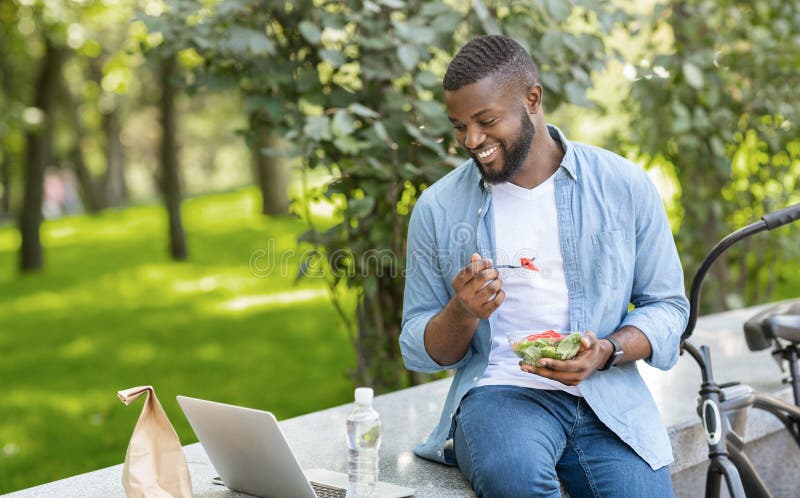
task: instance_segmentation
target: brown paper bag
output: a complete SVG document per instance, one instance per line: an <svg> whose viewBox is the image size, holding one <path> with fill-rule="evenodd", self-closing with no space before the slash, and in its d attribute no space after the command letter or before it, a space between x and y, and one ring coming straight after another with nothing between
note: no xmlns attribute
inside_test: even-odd
<svg viewBox="0 0 800 498"><path fill-rule="evenodd" d="M192 497L191 481L187 463L178 437L151 386L141 386L117 392L120 400L127 405L143 394L148 395L128 446L122 474L122 485L128 498L183 498Z"/></svg>

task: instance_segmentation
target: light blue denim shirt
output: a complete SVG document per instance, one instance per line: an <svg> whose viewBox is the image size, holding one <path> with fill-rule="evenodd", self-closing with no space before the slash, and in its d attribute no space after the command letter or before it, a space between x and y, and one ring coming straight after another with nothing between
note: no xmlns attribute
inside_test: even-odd
<svg viewBox="0 0 800 498"><path fill-rule="evenodd" d="M640 167L609 151L578 143L569 143L558 128L548 125L548 132L561 143L565 153L555 177L558 226L569 297L569 317L571 330L593 331L601 338L628 324L642 330L653 348L648 364L666 371L678 361L680 337L688 318L688 302L684 293L683 272L661 200L652 182ZM453 465L452 452L444 450L451 445L453 417L462 398L485 371L492 342L493 316L480 321L466 355L455 365L440 365L427 354L424 344L425 326L455 294L450 283L475 251L487 258L495 255L491 186L483 182L474 162L470 159L421 193L411 216L408 238L406 280L400 348L408 370L427 372L457 369L439 422L427 441L414 449L418 456ZM633 362L604 371L595 371L580 384L581 393L600 419L655 469L673 462L668 434L654 401Z"/></svg>

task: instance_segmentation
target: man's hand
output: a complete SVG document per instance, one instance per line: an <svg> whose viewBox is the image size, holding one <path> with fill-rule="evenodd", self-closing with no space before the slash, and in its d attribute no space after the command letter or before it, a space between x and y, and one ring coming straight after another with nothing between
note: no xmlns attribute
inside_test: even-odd
<svg viewBox="0 0 800 498"><path fill-rule="evenodd" d="M468 350L471 340L478 326L480 319L489 317L504 300L504 294L497 270L493 268L491 259L481 259L480 254L474 253L467 264L452 281L455 294L440 312L429 321L425 329L424 342L427 353L440 365L453 365L462 359Z"/></svg>
<svg viewBox="0 0 800 498"><path fill-rule="evenodd" d="M608 341L599 340L593 332L587 331L581 339L580 349L574 359L564 361L547 358L540 359L541 366L530 366L520 362L521 370L558 381L565 385L576 386L596 370L602 367L613 352L613 345Z"/></svg>
<svg viewBox="0 0 800 498"><path fill-rule="evenodd" d="M469 262L457 275L452 282L452 286L455 292L453 302L458 312L475 319L488 318L502 303L505 297L498 271L493 267L492 260L487 258L482 258L475 252L471 257Z"/></svg>

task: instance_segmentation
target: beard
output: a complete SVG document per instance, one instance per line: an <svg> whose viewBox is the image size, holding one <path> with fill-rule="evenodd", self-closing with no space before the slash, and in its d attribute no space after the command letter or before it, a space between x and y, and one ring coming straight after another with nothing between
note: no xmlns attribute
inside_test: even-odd
<svg viewBox="0 0 800 498"><path fill-rule="evenodd" d="M519 131L508 146L503 140L498 144L502 152L503 162L502 167L498 172L489 171L482 165L475 154L470 153L482 176L485 181L491 184L498 184L507 182L513 179L521 168L529 153L535 133L535 127L529 117L523 108Z"/></svg>

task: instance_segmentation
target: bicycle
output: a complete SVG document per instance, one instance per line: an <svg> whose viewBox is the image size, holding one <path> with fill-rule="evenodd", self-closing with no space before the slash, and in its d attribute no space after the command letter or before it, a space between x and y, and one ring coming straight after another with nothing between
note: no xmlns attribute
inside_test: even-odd
<svg viewBox="0 0 800 498"><path fill-rule="evenodd" d="M755 392L749 386L736 382L719 385L714 381L709 347L705 345L697 346L689 340L697 322L699 297L703 279L713 263L728 247L745 238L766 230L772 230L800 219L800 203L766 215L760 220L737 230L719 241L703 260L693 279L690 292L690 314L686 328L681 337L681 353L688 352L699 365L703 380L699 393L697 409L705 431L710 460L706 478L705 494L706 498L717 498L720 494L723 476L731 498L772 497L768 489L744 451L743 431L746 423L747 408L753 407L773 413L782 423L800 447L800 375L797 362L800 343L800 300L776 305L750 318L745 325L745 335L749 349L755 351L773 347L773 355L780 363L787 362L794 398L794 405L772 396Z"/></svg>

